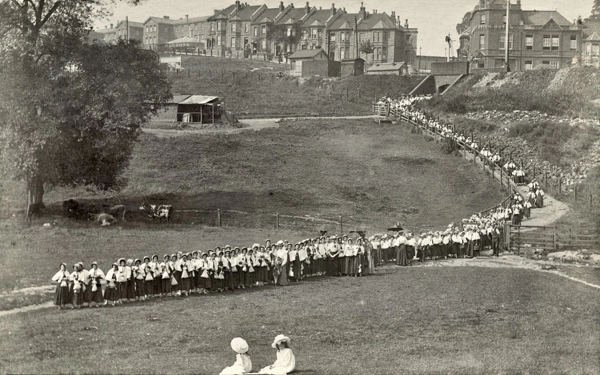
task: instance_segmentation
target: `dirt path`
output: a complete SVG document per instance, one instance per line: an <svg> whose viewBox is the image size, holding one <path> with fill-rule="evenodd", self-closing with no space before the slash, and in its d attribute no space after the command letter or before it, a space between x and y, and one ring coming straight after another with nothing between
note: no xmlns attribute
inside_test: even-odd
<svg viewBox="0 0 600 375"><path fill-rule="evenodd" d="M239 122L246 126L240 128L210 129L185 129L181 130L171 129L142 129L146 133L153 134L162 138L183 136L197 134L233 134L251 130L258 131L270 128L278 128L281 120L317 120L356 119L376 119L381 117L379 116L370 115L368 116L352 116L330 117L304 117L282 118L256 119L244 119Z"/></svg>

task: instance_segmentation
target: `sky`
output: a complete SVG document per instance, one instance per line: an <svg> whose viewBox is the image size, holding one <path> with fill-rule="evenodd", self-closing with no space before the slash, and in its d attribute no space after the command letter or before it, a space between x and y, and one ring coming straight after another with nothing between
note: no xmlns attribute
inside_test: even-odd
<svg viewBox="0 0 600 375"><path fill-rule="evenodd" d="M403 25L406 18L410 26L418 28L418 46L422 48L421 55L445 56L447 45L444 40L446 35L451 32L453 40L457 41L456 24L460 23L465 13L472 10L478 2L477 0L363 0L366 10L371 13L375 9L380 13L385 12L390 15L393 10L401 17ZM130 21L144 22L149 16L168 16L172 19L184 18L186 14L192 17L205 16L214 14L214 9L221 9L233 4L236 0L144 0L141 5L135 6L128 5L123 1L116 0L116 5L112 7L113 15L109 20L98 20L97 27L102 28L111 23L115 24L120 20L124 20L127 15ZM522 8L526 10L557 10L569 20L575 20L580 14L584 19L590 15L594 0L522 0ZM361 0L310 0L310 6L321 7L328 10L333 2L337 8L345 8L348 13L358 13L360 6ZM279 6L279 0L241 0L251 5L265 4L271 8ZM284 4L294 3L296 8L305 7L306 1L288 0ZM516 0L510 1L516 4Z"/></svg>

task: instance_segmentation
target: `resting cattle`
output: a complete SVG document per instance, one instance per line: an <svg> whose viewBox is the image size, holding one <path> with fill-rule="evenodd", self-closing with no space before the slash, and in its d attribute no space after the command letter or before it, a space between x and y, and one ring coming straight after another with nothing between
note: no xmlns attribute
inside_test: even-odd
<svg viewBox="0 0 600 375"><path fill-rule="evenodd" d="M99 226L108 226L117 222L117 220L111 215L107 213L103 213L95 215L92 216L95 222L99 224L101 225Z"/></svg>
<svg viewBox="0 0 600 375"><path fill-rule="evenodd" d="M104 205L102 209L102 213L107 213L116 217L122 217L122 221L126 221L125 219L126 211L126 207L123 205L111 205L113 206Z"/></svg>
<svg viewBox="0 0 600 375"><path fill-rule="evenodd" d="M138 208L143 211L150 217L154 220L154 219L158 218L160 223L163 218L168 222L172 218L173 212L173 205L153 205L155 204L149 205L144 203Z"/></svg>

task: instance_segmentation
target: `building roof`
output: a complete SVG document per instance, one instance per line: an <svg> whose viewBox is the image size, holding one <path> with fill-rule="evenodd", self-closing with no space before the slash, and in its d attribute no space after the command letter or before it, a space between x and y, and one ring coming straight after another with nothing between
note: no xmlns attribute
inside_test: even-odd
<svg viewBox="0 0 600 375"><path fill-rule="evenodd" d="M569 21L559 13L556 11L539 11L535 10L531 11L525 10L521 12L521 19L525 25L534 26L545 26L551 19L555 22L560 26L571 26L572 22Z"/></svg>
<svg viewBox="0 0 600 375"><path fill-rule="evenodd" d="M593 33L585 38L585 41L600 41L600 34L596 33L598 32L593 32Z"/></svg>
<svg viewBox="0 0 600 375"><path fill-rule="evenodd" d="M298 50L292 54L289 58L290 59L294 59L311 58L315 57L322 53L326 55L325 51L322 49L309 49L305 50Z"/></svg>
<svg viewBox="0 0 600 375"><path fill-rule="evenodd" d="M131 27L136 27L143 28L143 23L139 22L122 20L118 22L116 26L117 30L123 23L123 25L128 22L130 28Z"/></svg>
<svg viewBox="0 0 600 375"><path fill-rule="evenodd" d="M384 29L396 29L396 24L390 16L385 13L377 13L375 14L368 14L360 23L359 21L358 30Z"/></svg>
<svg viewBox="0 0 600 375"><path fill-rule="evenodd" d="M598 21L589 21L588 19L588 21L584 23L583 34L584 41L585 40L598 40L598 38L597 37L600 33L600 22ZM594 36L595 33L597 36Z"/></svg>
<svg viewBox="0 0 600 375"><path fill-rule="evenodd" d="M316 22L321 23L319 24L326 25L334 16L331 9L325 9L323 10L316 10L309 15L304 21L303 26L307 27L312 25Z"/></svg>
<svg viewBox="0 0 600 375"><path fill-rule="evenodd" d="M361 15L359 14L355 14L345 13L334 21L330 27L330 28L335 30L344 29L353 29L354 27L354 23L356 17L356 21L361 19Z"/></svg>
<svg viewBox="0 0 600 375"><path fill-rule="evenodd" d="M173 21L173 24L192 24L200 22L204 22L208 20L211 17L209 16L204 16L200 17L191 17L186 20L187 19L183 18L176 20Z"/></svg>
<svg viewBox="0 0 600 375"><path fill-rule="evenodd" d="M394 62L390 63L377 63L371 66L367 71L397 71L401 69L402 67L406 65L406 63L404 62Z"/></svg>
<svg viewBox="0 0 600 375"><path fill-rule="evenodd" d="M308 15L306 8L290 8L292 9L287 9L276 17L275 22L278 24L284 24L290 20L297 22L301 20Z"/></svg>
<svg viewBox="0 0 600 375"><path fill-rule="evenodd" d="M215 14L214 15L209 17L208 20L210 21L220 19L228 19L230 15L232 15L236 10L237 12L237 4L233 4L222 10L215 10Z"/></svg>
<svg viewBox="0 0 600 375"><path fill-rule="evenodd" d="M177 104L185 100L191 96L192 95L173 95L173 98L167 103L173 104Z"/></svg>
<svg viewBox="0 0 600 375"><path fill-rule="evenodd" d="M197 38L187 36L185 37L180 38L167 42L167 44L173 44L192 43L199 44L202 42L199 42Z"/></svg>
<svg viewBox="0 0 600 375"><path fill-rule="evenodd" d="M116 33L117 31L117 29L115 28L104 28L106 29L101 29L95 30L97 33L104 34Z"/></svg>
<svg viewBox="0 0 600 375"><path fill-rule="evenodd" d="M235 15L239 17L242 21L251 21L254 14L257 11L263 6L261 5L257 5L259 6L246 6L242 9L236 12Z"/></svg>
<svg viewBox="0 0 600 375"><path fill-rule="evenodd" d="M213 96L193 95L192 95L187 98L179 102L178 104L207 104L213 102L219 98L217 97Z"/></svg>
<svg viewBox="0 0 600 375"><path fill-rule="evenodd" d="M152 20L153 21L159 24L173 24L174 22L174 20L162 17L157 17L151 16L143 22L144 25L150 21Z"/></svg>
<svg viewBox="0 0 600 375"><path fill-rule="evenodd" d="M274 22L274 21L281 11L277 8L271 8L273 9L268 9L263 12L257 19L252 22L253 24L270 23Z"/></svg>

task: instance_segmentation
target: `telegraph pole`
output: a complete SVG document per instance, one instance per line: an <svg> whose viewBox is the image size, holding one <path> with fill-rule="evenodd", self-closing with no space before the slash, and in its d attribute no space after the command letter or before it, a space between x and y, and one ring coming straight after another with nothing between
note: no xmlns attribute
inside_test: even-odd
<svg viewBox="0 0 600 375"><path fill-rule="evenodd" d="M129 27L128 16L126 16L126 41L129 42Z"/></svg>
<svg viewBox="0 0 600 375"><path fill-rule="evenodd" d="M505 57L506 71L510 73L509 50L509 38L510 16L510 0L507 0L506 13L506 23L505 28L506 26L505 37Z"/></svg>

